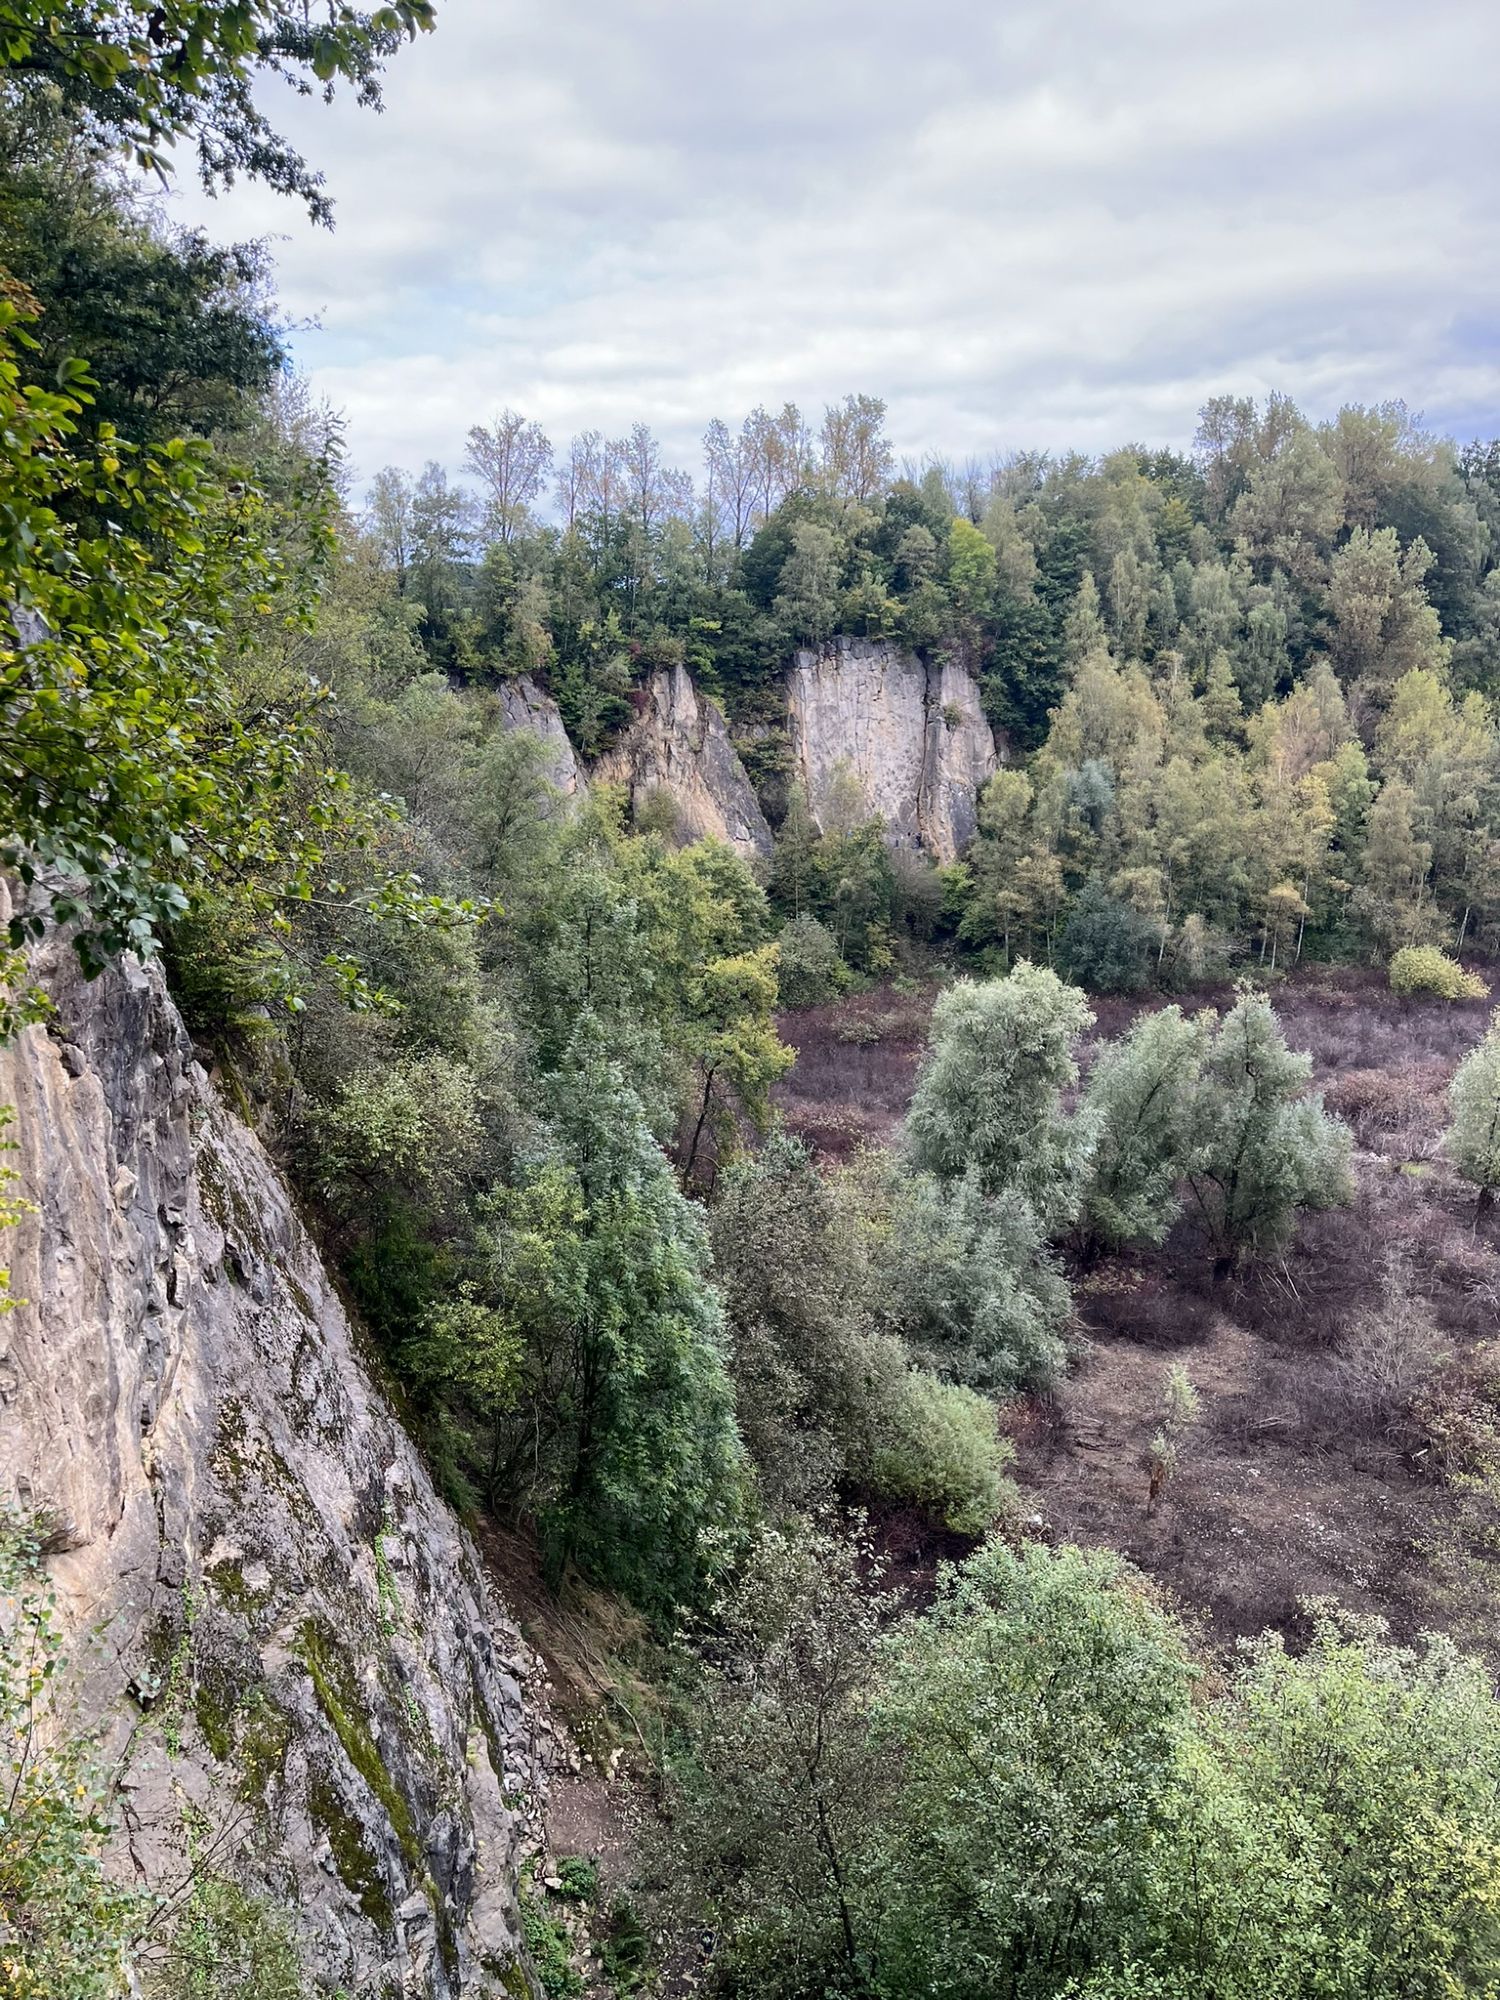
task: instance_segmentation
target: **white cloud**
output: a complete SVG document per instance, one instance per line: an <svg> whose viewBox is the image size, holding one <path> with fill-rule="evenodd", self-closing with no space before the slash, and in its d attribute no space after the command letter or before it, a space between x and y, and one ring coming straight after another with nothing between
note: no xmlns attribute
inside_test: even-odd
<svg viewBox="0 0 1500 2000"><path fill-rule="evenodd" d="M275 234L288 313L322 319L295 347L317 390L346 408L359 469L435 456L456 465L467 425L504 402L523 408L558 436L647 419L686 461L708 418L794 397L811 410L852 387L885 396L900 449L963 452L1015 445L1099 448L1133 437L1183 444L1206 393L1284 387L1319 413L1343 400L1401 395L1442 424L1500 431L1500 235L1490 99L1500 22L1489 0L1438 0L1417 15L1391 0L1268 0L1256 9L1199 1L1015 0L995 13L947 0L914 10L893 0L584 0L565 12L551 0L444 0L438 32L392 64L384 117L293 103L288 123L328 176L339 219L331 239L253 188L208 207L185 192L181 207L224 234Z"/></svg>

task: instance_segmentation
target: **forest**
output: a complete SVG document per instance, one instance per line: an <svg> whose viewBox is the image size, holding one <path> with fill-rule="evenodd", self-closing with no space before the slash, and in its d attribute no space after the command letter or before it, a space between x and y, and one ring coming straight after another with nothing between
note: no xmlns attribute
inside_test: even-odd
<svg viewBox="0 0 1500 2000"><path fill-rule="evenodd" d="M205 1068L283 1168L444 1496L504 1552L500 1586L530 1593L538 1645L580 1629L608 1662L577 1695L579 1737L623 1756L647 1829L603 1889L594 1862L524 1892L536 1990L1054 2000L1493 1995L1500 1990L1500 1759L1492 1574L1500 1480L1500 1019L1487 1004L1500 937L1500 441L1451 442L1395 401L1314 420L1284 396L1211 400L1191 448L898 460L878 397L709 422L698 467L673 468L647 426L555 444L519 412L477 413L463 465L350 482L342 422L296 379L265 250L175 228L141 176L174 144L326 211L322 183L256 109L264 69L373 99L382 62L432 21L417 4L313 17L278 0L139 10L0 0L0 866L14 885L0 1039L47 1025L28 954L61 933L90 977L131 953L160 961ZM0 1560L0 1997L310 2000L285 1917L213 1875L185 1915L107 1866L123 1787L61 1718L67 1673L37 1524L10 1498ZM1260 1621L1224 1612L1172 1541L1219 1435L1204 1356L1226 1322L1303 1397L1274 1479L1383 1480L1419 1518L1425 1594L1323 1591L1312 1561ZM845 635L965 664L1004 752L966 853L946 865L897 845L857 795L811 800L794 780L780 723L788 662ZM507 725L500 694L522 676L549 694L585 764L620 739L652 674L680 666L719 708L775 835L767 862L677 837L670 801L558 791L541 740ZM1131 1520L1075 1515L1044 1451L1117 1335L1144 1343L1142 1419L1123 1447ZM0 1222L20 1221L29 1189L5 1169ZM896 1042L910 1055L895 1082L869 1082Z"/></svg>

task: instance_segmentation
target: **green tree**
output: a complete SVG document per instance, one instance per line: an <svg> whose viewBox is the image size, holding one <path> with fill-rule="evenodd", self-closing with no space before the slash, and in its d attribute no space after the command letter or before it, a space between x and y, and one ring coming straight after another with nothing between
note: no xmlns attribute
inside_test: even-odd
<svg viewBox="0 0 1500 2000"><path fill-rule="evenodd" d="M126 948L148 953L198 889L225 880L253 907L269 935L288 903L347 896L333 869L351 847L372 842L390 807L360 798L327 759L316 720L317 694L304 680L261 714L245 699L232 667L243 623L306 615L308 577L288 566L284 528L261 491L219 475L205 445L177 440L141 451L101 426L89 445L73 444L86 378L74 368L74 390L55 394L25 383L17 357L28 349L24 314L0 298L0 409L7 433L5 502L0 511L0 772L9 804L0 860L30 886L46 871L46 897L11 920L12 943L39 935L47 922L72 925L74 949L89 973ZM370 882L364 904L445 921L463 913L425 897L412 879L389 875ZM315 544L326 535L327 468L309 467L302 519Z"/></svg>
<svg viewBox="0 0 1500 2000"><path fill-rule="evenodd" d="M1136 1243L1161 1244L1181 1208L1179 1186L1190 1160L1198 1078L1209 1037L1205 1018L1189 1019L1174 1005L1143 1016L1120 1041L1103 1045L1089 1072L1078 1113L1090 1136L1090 1162L1082 1202L1080 1227L1086 1241L1113 1249Z"/></svg>
<svg viewBox="0 0 1500 2000"><path fill-rule="evenodd" d="M849 975L832 934L812 914L804 913L793 918L781 931L777 940L777 977L781 1005L795 1009L819 1005L837 998L848 983Z"/></svg>
<svg viewBox="0 0 1500 2000"><path fill-rule="evenodd" d="M1478 1187L1480 1210L1488 1209L1500 1184L1500 1011L1496 1013L1482 1041L1461 1061L1449 1087L1451 1123L1446 1142L1448 1152L1461 1175Z"/></svg>
<svg viewBox="0 0 1500 2000"><path fill-rule="evenodd" d="M772 610L786 638L793 643L819 645L833 634L838 617L838 593L842 563L838 540L830 529L812 521L799 522L792 530L792 549L780 571L780 587Z"/></svg>
<svg viewBox="0 0 1500 2000"><path fill-rule="evenodd" d="M1096 878L1090 878L1074 901L1056 944L1057 961L1062 975L1077 985L1104 994L1132 992L1146 984L1160 938L1160 927L1107 891Z"/></svg>
<svg viewBox="0 0 1500 2000"><path fill-rule="evenodd" d="M939 997L907 1124L907 1146L915 1163L945 1183L973 1174L984 1195L1020 1195L1047 1224L1067 1217L1076 1201L1080 1163L1076 1151L1077 1135L1060 1116L1060 1093L1076 1079L1073 1044L1094 1020L1082 994L1051 973L1022 961L1006 978L980 983L962 979Z"/></svg>
<svg viewBox="0 0 1500 2000"><path fill-rule="evenodd" d="M1349 1169L1351 1141L1347 1128L1324 1113L1320 1097L1305 1094L1312 1066L1310 1057L1288 1050L1267 997L1244 984L1235 1005L1209 1039L1196 1085L1186 1179L1217 1259L1216 1276L1224 1277L1243 1256L1283 1247L1292 1234L1299 1211L1342 1205L1353 1197Z"/></svg>
<svg viewBox="0 0 1500 2000"><path fill-rule="evenodd" d="M826 1534L793 1529L758 1536L740 1581L723 1606L715 1661L703 1673L691 1722L692 1754L675 1768L670 1878L697 1890L693 1914L720 1932L720 1965L733 1990L786 2000L817 1994L869 1994L873 1935L872 1835L892 1788L894 1766L869 1735L868 1712L875 1680L874 1638L886 1603L860 1572L856 1550Z"/></svg>
<svg viewBox="0 0 1500 2000"><path fill-rule="evenodd" d="M695 1206L685 1198L597 1024L585 1013L548 1092L558 1171L571 1187L571 1202L547 1201L548 1238L526 1320L527 1357L511 1455L523 1505L534 1508L551 1569L560 1575L571 1563L661 1618L702 1591L714 1564L716 1544L738 1527L744 1502L744 1464L724 1355L722 1307L709 1279L707 1235ZM488 1263L505 1266L507 1237L500 1229Z"/></svg>
<svg viewBox="0 0 1500 2000"><path fill-rule="evenodd" d="M878 1696L877 1728L901 1768L900 1793L882 1834L880 1973L884 1993L940 1990L961 2000L993 1996L1052 1996L1100 1963L1116 1963L1149 1904L1156 1846L1169 1837L1182 1796L1179 1757L1191 1730L1194 1671L1178 1631L1144 1593L1122 1589L1120 1559L1100 1552L1009 1548L990 1545L950 1577L934 1612L893 1638L888 1680Z"/></svg>
<svg viewBox="0 0 1500 2000"><path fill-rule="evenodd" d="M948 1379L995 1393L1049 1388L1062 1373L1072 1303L1067 1283L1048 1254L1030 1204L985 1196L972 1175L942 1184L925 1174L887 1178L877 1213L880 1223L870 1257L876 1323L901 1339L918 1363Z"/></svg>

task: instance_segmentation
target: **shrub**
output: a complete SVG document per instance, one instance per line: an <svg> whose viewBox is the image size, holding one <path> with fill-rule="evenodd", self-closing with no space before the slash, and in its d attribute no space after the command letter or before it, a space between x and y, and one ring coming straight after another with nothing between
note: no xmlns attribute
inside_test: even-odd
<svg viewBox="0 0 1500 2000"><path fill-rule="evenodd" d="M1488 998L1490 989L1477 975L1470 973L1436 946L1405 946L1392 957L1389 968L1389 984L1393 992L1404 997L1428 995L1451 1002Z"/></svg>
<svg viewBox="0 0 1500 2000"><path fill-rule="evenodd" d="M979 1536L996 1521L1015 1493L1005 1473L1012 1454L998 1432L994 1403L974 1391L943 1382L921 1370L895 1364L900 1352L894 1343L872 1342L874 1367L888 1370L886 1391L875 1412L877 1426L867 1461L858 1469L871 1489L884 1497L911 1502L934 1515L955 1532Z"/></svg>
<svg viewBox="0 0 1500 2000"><path fill-rule="evenodd" d="M783 1008L798 1009L821 1005L838 997L849 985L851 976L833 936L815 916L806 913L792 919L781 932L777 942L779 995Z"/></svg>
<svg viewBox="0 0 1500 2000"><path fill-rule="evenodd" d="M1344 1421L1367 1432L1389 1435L1408 1415L1417 1396L1434 1377L1450 1350L1414 1285L1409 1263L1403 1252L1393 1251L1388 1255L1381 1303L1357 1314L1334 1363L1332 1377Z"/></svg>
<svg viewBox="0 0 1500 2000"><path fill-rule="evenodd" d="M1438 1140L1444 1064L1407 1062L1394 1069L1367 1068L1347 1070L1333 1079L1325 1095L1326 1108L1349 1123L1359 1146L1398 1160L1430 1158Z"/></svg>

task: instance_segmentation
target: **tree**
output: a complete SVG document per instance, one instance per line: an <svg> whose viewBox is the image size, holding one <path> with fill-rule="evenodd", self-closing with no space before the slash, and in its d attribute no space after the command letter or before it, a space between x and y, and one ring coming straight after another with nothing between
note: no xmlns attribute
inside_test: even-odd
<svg viewBox="0 0 1500 2000"><path fill-rule="evenodd" d="M304 200L316 221L329 222L332 210L320 179L271 125L255 100L255 87L265 75L279 76L300 94L331 98L339 80L351 85L360 104L379 108L381 64L404 40L431 29L437 16L432 0L395 0L368 13L340 3L313 10L289 0L179 0L172 7L147 7L142 0L79 0L64 10L49 9L36 0L0 0L0 44L6 66L24 80L42 79L56 87L82 120L121 140L144 168L166 173L173 142L195 138L205 185L226 185L242 173Z"/></svg>
<svg viewBox="0 0 1500 2000"><path fill-rule="evenodd" d="M1161 1244L1181 1208L1178 1188L1189 1161L1198 1074L1208 1040L1206 1017L1188 1019L1174 1006L1144 1015L1121 1041L1103 1045L1089 1072L1078 1114L1090 1137L1090 1162L1082 1199L1080 1227L1086 1242L1114 1249L1135 1243Z"/></svg>
<svg viewBox="0 0 1500 2000"><path fill-rule="evenodd" d="M497 539L508 545L527 524L530 508L541 491L552 463L552 444L540 427L508 408L500 413L491 426L475 425L468 432L465 463L487 489L487 526Z"/></svg>
<svg viewBox="0 0 1500 2000"><path fill-rule="evenodd" d="M1077 1078L1072 1045L1094 1020L1082 994L1049 971L1021 961L1007 977L980 984L963 979L941 995L934 1010L928 1046L907 1122L906 1143L914 1164L948 1183L972 1174L984 1195L1020 1195L1046 1224L1066 1217L1076 1201L1079 1179L1078 1136L1060 1116L1060 1093Z"/></svg>
<svg viewBox="0 0 1500 2000"><path fill-rule="evenodd" d="M1094 653L1107 650L1107 635L1100 607L1099 592L1091 571L1085 570L1065 622L1064 631L1064 646L1067 659L1075 666Z"/></svg>
<svg viewBox="0 0 1500 2000"><path fill-rule="evenodd" d="M185 428L205 435L239 430L253 401L270 391L285 363L285 339L265 294L270 259L259 244L213 246L201 232L172 228L145 206L114 170L101 138L81 136L74 119L49 90L20 90L12 83L0 96L0 231L7 273L33 296L42 311L29 330L36 343L28 363L35 380L48 384L71 356L86 355L93 380L89 402L76 419L85 431L107 422L138 444L161 443Z"/></svg>
<svg viewBox="0 0 1500 2000"><path fill-rule="evenodd" d="M874 502L890 478L893 451L883 435L886 406L880 398L850 394L841 403L826 407L819 439L821 483L830 494L848 504L867 506Z"/></svg>
<svg viewBox="0 0 1500 2000"><path fill-rule="evenodd" d="M53 393L25 383L16 355L27 348L26 316L10 299L0 299L0 414L6 434L7 505L0 519L0 782L8 800L0 863L43 892L10 921L13 945L41 935L47 922L73 925L72 946L89 974L126 949L148 954L197 892L226 879L269 930L286 905L321 895L443 922L465 919L458 905L424 896L414 878L387 874L355 898L335 872L348 846L371 845L390 808L359 797L327 762L316 716L320 695L301 675L261 714L242 698L235 653L257 624L306 618L310 578L296 543L327 548L328 468L304 465L290 514L279 519L263 491L219 472L206 445L178 440L140 450L102 426L87 445L73 443L87 373L71 365L72 390Z"/></svg>
<svg viewBox="0 0 1500 2000"><path fill-rule="evenodd" d="M382 563L394 578L398 595L405 596L409 573L416 559L417 539L414 486L409 474L396 467L387 467L377 474L367 497L367 529L373 537Z"/></svg>
<svg viewBox="0 0 1500 2000"><path fill-rule="evenodd" d="M1160 927L1108 892L1096 878L1090 879L1076 898L1057 941L1057 961L1062 974L1077 985L1104 994L1134 992L1146 984L1154 948L1160 943Z"/></svg>
<svg viewBox="0 0 1500 2000"><path fill-rule="evenodd" d="M1236 1004L1209 1039L1194 1094L1187 1180L1217 1258L1215 1276L1224 1278L1243 1256L1282 1247L1290 1239L1299 1210L1339 1206L1353 1197L1348 1167L1352 1141L1347 1128L1324 1113L1320 1097L1304 1095L1312 1060L1287 1048L1267 997L1242 983Z"/></svg>
<svg viewBox="0 0 1500 2000"><path fill-rule="evenodd" d="M768 945L709 962L692 984L688 1044L697 1068L698 1101L691 1114L691 1130L681 1162L684 1176L690 1183L705 1130L713 1129L720 1160L731 1151L741 1116L758 1132L764 1132L770 1113L769 1089L792 1065L796 1054L777 1037L773 1018L778 999L776 946Z"/></svg>
<svg viewBox="0 0 1500 2000"><path fill-rule="evenodd" d="M985 1995L1052 1996L1099 1964L1117 1963L1148 1918L1155 1855L1174 1823L1182 1790L1179 1760L1192 1728L1193 1666L1170 1619L1142 1592L1124 1588L1120 1560L1106 1553L1029 1546L1016 1553L996 1542L949 1576L932 1614L898 1632L876 1710L877 1728L902 1776L894 1808L880 1834L880 1990L907 1993L937 1990L969 2000Z"/></svg>
<svg viewBox="0 0 1500 2000"><path fill-rule="evenodd" d="M781 569L778 592L772 610L789 641L817 646L830 637L835 629L838 615L838 592L842 559L838 541L831 530L815 522L802 521L792 529L792 550Z"/></svg>
<svg viewBox="0 0 1500 2000"><path fill-rule="evenodd" d="M945 1185L923 1174L891 1178L885 1187L871 1263L875 1323L900 1339L919 1364L950 1380L996 1394L1048 1389L1062 1375L1072 1303L1067 1284L1046 1250L1039 1225L1027 1204L986 1197L971 1176Z"/></svg>
<svg viewBox="0 0 1500 2000"><path fill-rule="evenodd" d="M492 1243L479 1262L479 1304L504 1311L519 1272L535 1274L520 1299L526 1353L509 1450L500 1463L519 1505L535 1511L548 1563L555 1577L575 1565L661 1618L702 1592L715 1564L715 1543L735 1531L744 1505L744 1465L724 1356L722 1310L709 1278L707 1236L694 1206L685 1198L595 1020L585 1012L546 1094L555 1151L518 1219L503 1200L492 1213ZM519 1257L514 1232L538 1226L547 1231L537 1254Z"/></svg>
<svg viewBox="0 0 1500 2000"><path fill-rule="evenodd" d="M1346 685L1359 685L1378 704L1383 704L1402 677L1413 670L1442 670L1450 650L1422 585L1434 558L1420 538L1403 550L1394 529L1384 527L1372 533L1357 528L1330 564L1329 597L1335 623L1330 647L1334 663Z"/></svg>
<svg viewBox="0 0 1500 2000"><path fill-rule="evenodd" d="M797 1010L819 1005L837 998L848 983L849 975L832 934L811 914L804 912L785 925L777 940L777 974L780 1005Z"/></svg>
<svg viewBox="0 0 1500 2000"><path fill-rule="evenodd" d="M671 1879L697 1887L695 1914L718 1931L721 1969L739 1990L789 2000L815 1993L868 1994L873 1924L870 1871L872 1834L892 1787L894 1769L867 1729L867 1710L876 1676L875 1635L888 1603L859 1570L857 1549L830 1535L798 1529L760 1535L737 1587L722 1608L722 1635L701 1680L690 1727L693 1756L675 1767Z"/></svg>
<svg viewBox="0 0 1500 2000"><path fill-rule="evenodd" d="M1500 1011L1496 1012L1483 1039L1460 1064L1448 1089L1452 1121L1447 1138L1447 1149L1460 1174L1479 1188L1478 1205L1481 1213L1489 1207L1500 1184Z"/></svg>

